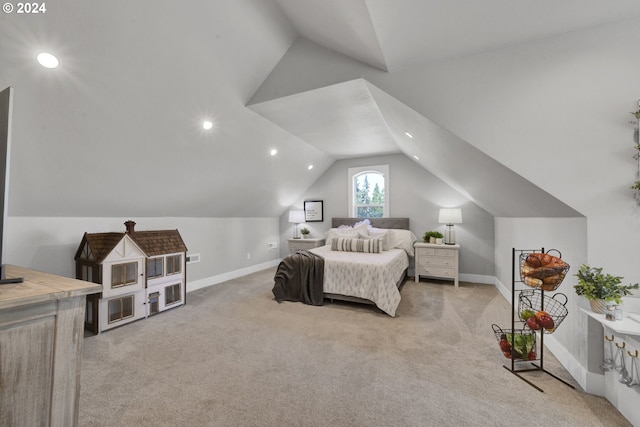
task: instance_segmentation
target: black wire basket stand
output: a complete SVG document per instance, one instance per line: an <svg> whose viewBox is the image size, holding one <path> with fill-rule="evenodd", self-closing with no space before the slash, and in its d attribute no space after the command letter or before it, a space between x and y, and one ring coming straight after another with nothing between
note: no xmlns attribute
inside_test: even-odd
<svg viewBox="0 0 640 427"><path fill-rule="evenodd" d="M517 287L518 283L529 288L534 287L525 282L525 278L532 277L522 271L523 264L533 253L533 259L551 254L545 253L544 248L538 249L518 249L512 248L512 274L511 305L512 309L511 324L511 330L516 330L520 320L519 315L516 311L520 304L520 299L516 302L516 293L526 292L526 288ZM570 387L575 389L573 385L544 369L544 339L545 333L539 333L537 343L537 359L524 361L520 359L512 358L509 365L503 367L539 391L545 391L524 377L522 373L534 371L542 371ZM558 289L570 266L563 261L562 270L539 270L536 274L542 282L541 286L535 286L536 290L535 296L525 293L525 298L523 304L533 303L541 311L545 311L548 304L555 306L544 294L545 290L542 286L544 277L548 279L547 289ZM557 312L556 319L561 322L569 313ZM564 308L564 305L554 298L552 299ZM542 268L546 266L541 263L537 268ZM550 265L562 265L556 262ZM532 332L536 334L543 331ZM560 324L556 323L555 328ZM559 277L550 277L557 275ZM549 250L559 252L557 250Z"/></svg>

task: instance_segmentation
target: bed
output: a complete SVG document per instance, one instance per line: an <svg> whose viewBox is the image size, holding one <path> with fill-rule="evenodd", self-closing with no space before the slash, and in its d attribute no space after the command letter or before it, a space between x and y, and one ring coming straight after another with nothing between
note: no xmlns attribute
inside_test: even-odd
<svg viewBox="0 0 640 427"><path fill-rule="evenodd" d="M369 219L370 224L357 224L362 222L362 218L333 218L331 228L327 234L327 245L309 250L319 264L315 266L315 272L320 268L324 271L321 279L322 299L340 300L374 305L393 318L401 299L400 290L406 279L410 256L413 256L413 244L416 239L415 235L409 230L409 218L383 218ZM313 295L316 291L312 288L304 289L305 286L316 286L308 283L314 278L298 278L299 282L292 286L302 286L306 297L289 299L278 295L282 287L288 287L292 274L281 270L284 264L296 273L300 270L314 272L314 267L299 267L296 260L289 256L283 260L276 273L274 291L277 300L292 300L318 305L322 303L307 300L306 295ZM367 244L367 240L376 240L381 245L379 251L367 252L352 251L348 248L332 246L334 240L341 245L355 243L359 241L358 245ZM302 257L301 253L292 257ZM276 286L281 287L276 293ZM375 242L369 242L371 247Z"/></svg>

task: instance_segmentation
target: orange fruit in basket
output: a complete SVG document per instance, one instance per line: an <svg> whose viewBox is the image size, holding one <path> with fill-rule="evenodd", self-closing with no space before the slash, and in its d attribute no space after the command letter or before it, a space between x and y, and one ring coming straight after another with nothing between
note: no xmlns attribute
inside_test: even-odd
<svg viewBox="0 0 640 427"><path fill-rule="evenodd" d="M543 310L539 310L535 315L536 319L539 320L544 316L549 316L551 315L547 312Z"/></svg>

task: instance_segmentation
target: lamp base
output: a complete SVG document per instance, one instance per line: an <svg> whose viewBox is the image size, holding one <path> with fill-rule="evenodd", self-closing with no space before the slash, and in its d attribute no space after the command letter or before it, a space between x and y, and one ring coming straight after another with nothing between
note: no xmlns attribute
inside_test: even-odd
<svg viewBox="0 0 640 427"><path fill-rule="evenodd" d="M444 238L444 243L450 245L454 245L455 243L455 234L454 225L452 224L447 224L446 227Z"/></svg>

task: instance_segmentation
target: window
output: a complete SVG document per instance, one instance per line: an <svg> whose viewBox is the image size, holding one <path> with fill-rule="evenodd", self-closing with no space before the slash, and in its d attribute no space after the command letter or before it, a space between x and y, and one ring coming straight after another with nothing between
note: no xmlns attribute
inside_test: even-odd
<svg viewBox="0 0 640 427"><path fill-rule="evenodd" d="M181 297L180 284L174 284L176 285L166 286L165 289L165 306L181 301Z"/></svg>
<svg viewBox="0 0 640 427"><path fill-rule="evenodd" d="M112 266L112 276L111 280L112 288L135 284L137 283L137 269L138 265L137 262L130 262L132 263L118 264Z"/></svg>
<svg viewBox="0 0 640 427"><path fill-rule="evenodd" d="M166 272L167 275L180 273L181 271L182 261L181 263L182 256L180 255L175 255L171 256L167 256L166 260L167 268L166 266L167 274Z"/></svg>
<svg viewBox="0 0 640 427"><path fill-rule="evenodd" d="M152 258L147 260L147 279L152 278L163 276L163 269L164 259L161 257L157 258Z"/></svg>
<svg viewBox="0 0 640 427"><path fill-rule="evenodd" d="M350 213L352 217L361 218L376 218L389 216L388 200L389 198L388 189L389 178L388 165L373 166L353 168L349 168L349 199Z"/></svg>
<svg viewBox="0 0 640 427"><path fill-rule="evenodd" d="M82 280L90 282L93 282L93 270L92 266L82 265L81 270L82 268Z"/></svg>
<svg viewBox="0 0 640 427"><path fill-rule="evenodd" d="M108 322L111 323L121 321L127 318L133 317L134 313L134 295L113 299L108 302L109 319Z"/></svg>

